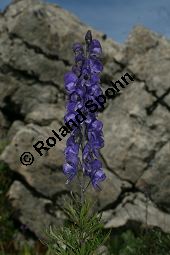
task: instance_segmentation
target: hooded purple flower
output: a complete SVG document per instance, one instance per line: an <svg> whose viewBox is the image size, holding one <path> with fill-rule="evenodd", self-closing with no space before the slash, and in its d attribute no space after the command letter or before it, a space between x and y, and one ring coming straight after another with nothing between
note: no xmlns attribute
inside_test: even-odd
<svg viewBox="0 0 170 255"><path fill-rule="evenodd" d="M101 189L98 185L101 181L105 180L106 176L102 169L102 164L100 160L100 156L99 151L104 145L103 133L102 131L103 125L101 121L97 120L97 112L91 112L85 107L85 103L89 100L95 100L93 98L103 94L102 90L100 87L100 74L103 70L103 66L100 60L100 57L102 53L102 49L99 40L93 39L90 30L85 34L86 49L85 54L83 47L80 43L76 43L73 45L73 49L75 56L75 64L72 68L72 71L66 73L64 77L65 88L68 95L68 100L66 106L67 111L64 118L66 123L69 119L75 120L76 110L79 109L86 116L86 120L84 122L80 123L78 127L72 129L70 136L67 141L67 145L65 151L65 161L63 169L65 174L68 178L67 183L73 180L79 170L80 164L83 168L83 173L90 178L92 184L95 189ZM82 158L80 161L80 147L82 151Z"/></svg>

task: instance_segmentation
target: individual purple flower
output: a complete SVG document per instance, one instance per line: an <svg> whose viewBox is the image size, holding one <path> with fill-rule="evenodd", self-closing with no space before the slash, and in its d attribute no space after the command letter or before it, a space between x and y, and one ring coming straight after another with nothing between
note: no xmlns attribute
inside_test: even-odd
<svg viewBox="0 0 170 255"><path fill-rule="evenodd" d="M98 73L102 72L103 68L103 67L100 61L96 59L90 58L89 57L88 64L89 65L92 72L94 73Z"/></svg>
<svg viewBox="0 0 170 255"><path fill-rule="evenodd" d="M73 166L68 163L65 163L63 169L64 173L68 178L67 183L71 182L76 175L77 173L77 166Z"/></svg>
<svg viewBox="0 0 170 255"><path fill-rule="evenodd" d="M99 41L95 39L93 39L91 43L89 48L91 57L93 55L95 55L100 56L102 53L102 48Z"/></svg>
<svg viewBox="0 0 170 255"><path fill-rule="evenodd" d="M86 49L84 52L83 46L79 43L75 43L72 48L75 55L75 63L71 71L65 74L64 78L65 88L68 95L68 99L66 105L66 109L67 111L63 120L66 122L71 119L75 121L76 110L78 109L86 116L86 120L80 123L78 127L72 129L72 130L66 144L65 154L64 173L68 177L67 183L70 183L77 174L81 166L84 175L89 177L92 184L95 189L100 189L99 184L100 182L105 180L106 176L102 169L102 164L100 160L100 155L99 150L104 146L103 131L102 133L103 123L97 119L98 112L90 111L86 108L85 104L88 100L92 100L96 97L103 94L100 84L100 74L103 70L103 66L100 60L102 52L102 48L99 41L92 38L90 29L85 36Z"/></svg>
<svg viewBox="0 0 170 255"><path fill-rule="evenodd" d="M66 73L64 77L65 87L67 91L69 94L75 91L76 83L78 79L77 78L77 77L74 72L70 72Z"/></svg>

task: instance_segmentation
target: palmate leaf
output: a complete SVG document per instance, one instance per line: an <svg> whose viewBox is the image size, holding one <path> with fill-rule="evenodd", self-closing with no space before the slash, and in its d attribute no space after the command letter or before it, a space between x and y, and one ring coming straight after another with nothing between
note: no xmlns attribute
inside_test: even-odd
<svg viewBox="0 0 170 255"><path fill-rule="evenodd" d="M74 255L75 253L76 248L75 241L76 239L73 237L69 228L63 228L63 227L59 229L52 229L51 225L50 228L47 232L47 234L49 238L47 245L53 252L56 252L53 254L58 254L62 255L71 254L70 252L69 254L65 248L63 248L63 245L65 245L65 247L69 248L69 251L72 251Z"/></svg>
<svg viewBox="0 0 170 255"><path fill-rule="evenodd" d="M104 226L101 222L102 212L93 214L91 211L92 207L91 201L85 201L83 205L80 204L78 200L74 200L74 203L66 201L65 202L64 210L69 218L69 224L59 228L54 226L52 229L51 225L48 231L47 230L49 240L48 241L48 246L54 254L61 255L93 255L98 247L106 242L110 234L109 232L106 237L103 233L102 235L102 230Z"/></svg>
<svg viewBox="0 0 170 255"><path fill-rule="evenodd" d="M84 240L84 245L80 246L78 241L79 237L78 232L74 232L76 231L72 225L71 231L67 228L62 228L62 232L61 230L56 232L51 227L50 233L49 233L51 237L51 242L48 242L48 246L54 253L52 254L63 255L68 255L66 254L73 255L71 254L78 255L85 255L94 254L95 250L106 241L110 234L109 232L105 238L101 234L101 230L98 231ZM65 244L66 248L66 249L63 248L61 244Z"/></svg>

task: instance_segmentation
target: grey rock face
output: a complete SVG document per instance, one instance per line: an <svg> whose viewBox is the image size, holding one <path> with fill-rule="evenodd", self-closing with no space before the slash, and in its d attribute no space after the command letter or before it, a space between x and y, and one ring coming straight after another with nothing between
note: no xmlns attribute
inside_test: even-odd
<svg viewBox="0 0 170 255"><path fill-rule="evenodd" d="M102 184L102 191L98 194L90 187L86 195L97 201L96 209L105 211L103 218L106 228L122 226L132 221L146 223L145 213L146 203L149 203L148 212L148 225L158 226L166 232L170 231L170 185L170 90L170 41L142 27L136 27L132 32L124 45L120 45L109 39L103 39L102 34L80 22L77 18L58 6L43 3L33 0L21 0L13 2L0 16L0 140L5 138L10 142L1 155L1 161L5 162L16 174L16 178L10 188L8 195L14 208L18 211L17 218L21 223L26 225L38 237L43 237L42 228L51 224L62 225L64 217L61 209L60 200L62 196L69 195L70 190L79 192L77 179L69 186L65 185L66 180L62 170L64 159L63 152L67 137L57 144L41 157L33 148L33 144L41 140L45 144L48 137L52 136L52 129L58 131L63 122L66 98L63 82L63 76L65 72L71 69L73 62L72 44L77 41L82 42L85 34L88 29L92 30L93 37L99 39L103 48L102 60L105 67L102 76L102 87L104 92L109 86L107 80L117 81L127 72L132 75L135 81L128 84L114 100L108 100L104 111L98 115L104 124L105 147L100 152L107 178ZM31 152L34 157L34 163L29 166L21 165L20 156L25 151Z"/></svg>
<svg viewBox="0 0 170 255"><path fill-rule="evenodd" d="M170 215L161 211L155 207L151 201L146 200L145 196L141 193L137 192L134 194L127 194L127 196L123 199L121 204L116 207L115 209L106 211L103 214L103 222L107 224L105 224L105 228L119 227L124 225L130 222L143 222L147 228L148 227L154 226L158 227L162 226L162 228L166 232L170 232L170 228L169 223L170 219Z"/></svg>
<svg viewBox="0 0 170 255"><path fill-rule="evenodd" d="M60 212L59 207L57 211L58 215L51 211L52 203L51 201L45 198L39 197L34 194L34 197L29 191L21 182L15 181L9 191L8 195L12 200L13 198L13 205L18 211L18 217L21 222L25 222L26 226L30 229L34 229L34 233L41 238L44 238L43 233L44 229L50 225L55 224L60 225L60 227L62 223L65 218L61 211ZM27 199L27 203L23 203L23 202L26 198Z"/></svg>

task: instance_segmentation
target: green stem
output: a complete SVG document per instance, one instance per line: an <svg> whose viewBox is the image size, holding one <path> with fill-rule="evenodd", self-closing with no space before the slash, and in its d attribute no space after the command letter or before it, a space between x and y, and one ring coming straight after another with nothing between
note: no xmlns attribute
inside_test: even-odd
<svg viewBox="0 0 170 255"><path fill-rule="evenodd" d="M84 177L84 169L81 170L83 170L82 173L81 186L80 184L81 190L81 206L83 206L85 198L84 191L85 182ZM82 158L82 163L83 161L83 151L85 144L85 126L83 122L82 129L82 139L81 144Z"/></svg>

